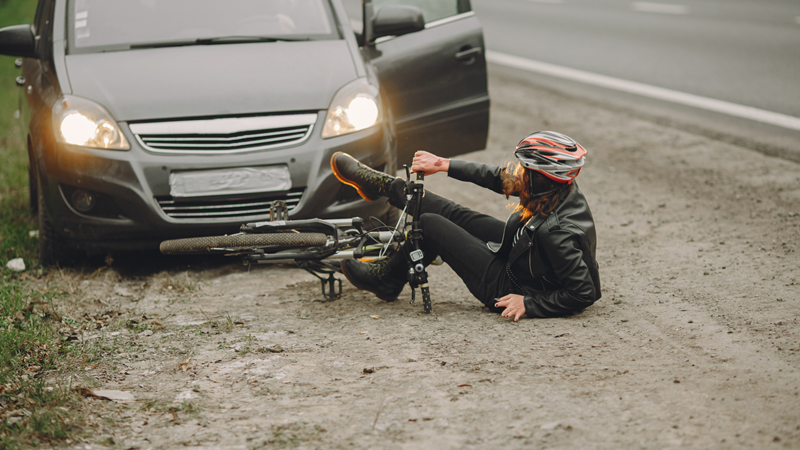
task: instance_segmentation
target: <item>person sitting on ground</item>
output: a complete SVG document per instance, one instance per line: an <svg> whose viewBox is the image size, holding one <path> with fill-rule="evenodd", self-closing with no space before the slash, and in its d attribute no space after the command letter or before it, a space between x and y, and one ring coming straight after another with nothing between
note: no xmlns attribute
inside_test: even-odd
<svg viewBox="0 0 800 450"><path fill-rule="evenodd" d="M422 200L420 221L423 234L424 264L430 264L437 254L455 271L473 295L491 310L518 321L521 317L543 318L577 314L601 297L598 265L595 258L596 236L594 221L586 199L574 181L585 161L586 150L572 138L556 132L542 131L532 133L519 143L515 151L516 161L504 167L442 158L425 151L415 152L411 170L429 175L444 171L450 178L470 182L506 196L519 196L519 203L506 222L472 210L427 190ZM331 157L331 169L341 182L354 187L365 200L373 201L385 196L393 207L404 208L406 201L404 194L405 180L370 168L344 153L338 152ZM407 282L407 264L405 255L401 250L389 259L373 263L350 259L342 262L342 272L355 287L372 292L385 301L395 301Z"/></svg>

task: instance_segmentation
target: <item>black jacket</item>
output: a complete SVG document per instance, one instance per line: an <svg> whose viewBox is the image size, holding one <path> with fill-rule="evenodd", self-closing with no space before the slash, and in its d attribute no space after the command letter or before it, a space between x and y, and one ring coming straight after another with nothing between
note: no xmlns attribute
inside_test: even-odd
<svg viewBox="0 0 800 450"><path fill-rule="evenodd" d="M522 224L520 213L514 213L508 218L500 243L488 242L489 248L499 255L508 257L508 270L512 283L512 293L524 295L526 314L530 317L555 317L577 313L592 304L601 297L598 265L596 261L596 235L594 222L587 202L576 183L566 198L561 201L553 213L546 217L537 215ZM472 162L451 160L448 175L462 181L468 181L502 194L502 181L499 167ZM518 234L520 227L525 228L513 246L514 237Z"/></svg>

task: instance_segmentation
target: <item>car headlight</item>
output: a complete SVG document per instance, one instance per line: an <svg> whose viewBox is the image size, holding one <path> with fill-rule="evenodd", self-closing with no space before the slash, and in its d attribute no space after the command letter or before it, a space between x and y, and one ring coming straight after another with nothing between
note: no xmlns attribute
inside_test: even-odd
<svg viewBox="0 0 800 450"><path fill-rule="evenodd" d="M377 88L369 84L365 78L360 78L342 87L334 96L328 111L322 134L323 139L350 133L368 128L380 122L381 118L381 109Z"/></svg>
<svg viewBox="0 0 800 450"><path fill-rule="evenodd" d="M53 121L56 136L58 141L77 146L106 149L123 150L129 150L130 146L121 131L117 123L101 105L86 99L65 94L53 107Z"/></svg>

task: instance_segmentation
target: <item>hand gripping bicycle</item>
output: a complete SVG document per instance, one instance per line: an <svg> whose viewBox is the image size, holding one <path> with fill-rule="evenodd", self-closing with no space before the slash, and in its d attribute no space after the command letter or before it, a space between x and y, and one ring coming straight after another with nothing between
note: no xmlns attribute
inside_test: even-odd
<svg viewBox="0 0 800 450"><path fill-rule="evenodd" d="M419 219L422 198L424 194L424 174L418 173L413 181L406 166L406 204L395 227L384 225L369 231L364 229L362 218L288 220L288 209L283 201L275 201L271 206L270 221L247 223L241 226L238 233L230 235L188 238L161 242L160 249L163 254L218 254L241 257L245 263L270 264L294 264L321 280L323 297L330 301L340 298L342 290L342 280L335 277L335 273L341 273L340 264L343 259L355 258L370 262L388 258L398 251L404 251L408 265L408 280L412 290L412 305L415 300L417 286L422 291L424 313L431 313L432 309L426 268L423 262L422 231ZM407 219L409 205L414 205L413 220L409 231ZM409 246L407 250L400 250L404 244Z"/></svg>

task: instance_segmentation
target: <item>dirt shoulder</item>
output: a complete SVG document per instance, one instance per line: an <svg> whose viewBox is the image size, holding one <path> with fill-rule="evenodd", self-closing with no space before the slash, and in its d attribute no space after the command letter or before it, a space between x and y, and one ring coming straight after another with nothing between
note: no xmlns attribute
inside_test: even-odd
<svg viewBox="0 0 800 450"><path fill-rule="evenodd" d="M100 351L102 363L89 365L75 378L83 387L130 392L136 400L123 404L88 398L84 406L94 418L81 447L114 442L122 448L444 448L719 448L800 446L800 329L796 320L800 312L800 165L650 122L503 75L490 79L493 110L489 149L464 158L495 163L505 160L520 137L535 129L554 129L575 137L589 149L589 161L579 180L597 220L603 299L580 315L563 319L507 321L483 308L446 266L430 270L435 316L421 314L421 304L408 305L409 290L396 303L385 303L346 284L342 300L321 303L318 280L297 269L253 267L202 261L144 276L114 266L91 274L72 271L52 275L50 282L70 286L73 293L59 308L75 318L114 316L80 338ZM429 188L467 205L503 218L507 213L503 197L437 175L426 180Z"/></svg>

